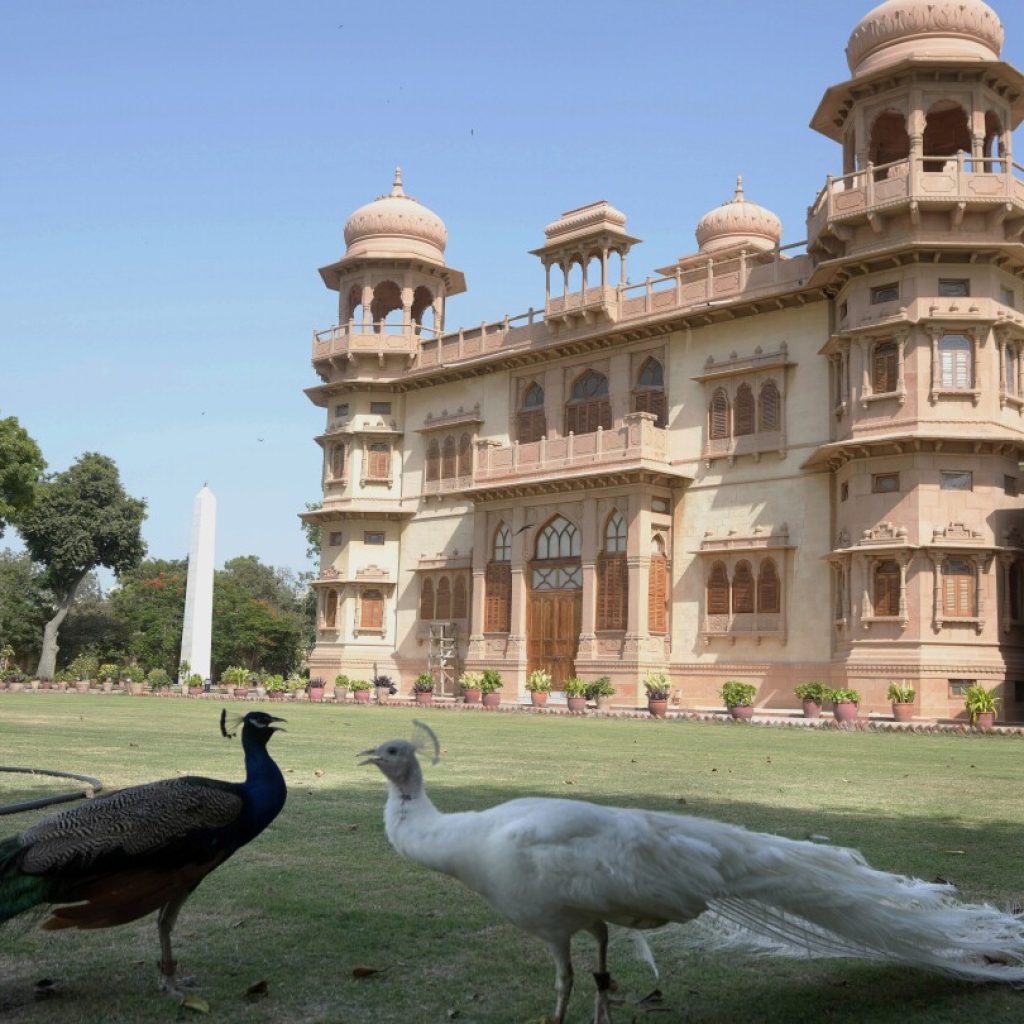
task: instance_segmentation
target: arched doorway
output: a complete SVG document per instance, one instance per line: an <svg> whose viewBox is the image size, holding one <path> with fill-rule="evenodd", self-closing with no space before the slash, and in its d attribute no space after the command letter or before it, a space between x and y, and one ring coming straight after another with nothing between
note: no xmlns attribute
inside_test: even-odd
<svg viewBox="0 0 1024 1024"><path fill-rule="evenodd" d="M527 628L527 653L528 671L543 669L549 672L556 688L560 688L565 679L575 675L575 662L581 626L582 592L581 537L576 526L560 515L549 521L537 537L534 559L530 563L530 585Z"/></svg>

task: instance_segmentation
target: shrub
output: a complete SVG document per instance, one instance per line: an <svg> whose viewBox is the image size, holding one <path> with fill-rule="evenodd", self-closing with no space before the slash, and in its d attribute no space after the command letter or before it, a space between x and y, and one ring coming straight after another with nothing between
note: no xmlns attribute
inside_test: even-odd
<svg viewBox="0 0 1024 1024"><path fill-rule="evenodd" d="M296 673L293 673L287 677L285 682L286 690L293 692L304 690L308 682L305 677Z"/></svg>
<svg viewBox="0 0 1024 1024"><path fill-rule="evenodd" d="M335 683L336 691L343 691L348 689L349 685L349 677L344 674L338 674L335 678Z"/></svg>
<svg viewBox="0 0 1024 1024"><path fill-rule="evenodd" d="M56 672L54 681L60 683L68 683L75 682L77 677L76 677L75 673L68 669L64 669Z"/></svg>
<svg viewBox="0 0 1024 1024"><path fill-rule="evenodd" d="M824 703L828 700L829 689L822 680L815 680L799 684L794 689L794 693L797 698L802 701L812 701L820 705Z"/></svg>
<svg viewBox="0 0 1024 1024"><path fill-rule="evenodd" d="M500 673L496 670L492 669L487 669L482 672L480 684L480 689L483 694L491 693L501 689L503 684Z"/></svg>
<svg viewBox="0 0 1024 1024"><path fill-rule="evenodd" d="M644 682L644 686L649 700L666 700L669 698L670 686L667 677L664 673L656 672L648 672Z"/></svg>
<svg viewBox="0 0 1024 1024"><path fill-rule="evenodd" d="M151 670L146 677L147 681L153 689L165 689L171 687L171 679L168 673L163 669L158 667Z"/></svg>
<svg viewBox="0 0 1024 1024"><path fill-rule="evenodd" d="M263 685L267 693L285 692L286 687L285 678L279 674L270 674L264 680Z"/></svg>
<svg viewBox="0 0 1024 1024"><path fill-rule="evenodd" d="M371 684L365 680L354 679L347 682L347 689L353 693L367 691L371 688Z"/></svg>
<svg viewBox="0 0 1024 1024"><path fill-rule="evenodd" d="M325 686L325 681L319 677L313 677L308 680L305 687L310 690L315 689L323 689Z"/></svg>
<svg viewBox="0 0 1024 1024"><path fill-rule="evenodd" d="M570 677L565 680L564 685L564 690L567 697L588 697L591 685L576 677Z"/></svg>
<svg viewBox="0 0 1024 1024"><path fill-rule="evenodd" d="M419 693L432 693L434 689L434 681L432 676L425 672L418 675L413 684L413 691Z"/></svg>
<svg viewBox="0 0 1024 1024"><path fill-rule="evenodd" d="M586 696L590 699L595 700L601 697L609 697L614 696L616 692L616 688L611 684L610 677L606 676L602 676L588 684L588 687Z"/></svg>
<svg viewBox="0 0 1024 1024"><path fill-rule="evenodd" d="M756 696L757 688L752 684L734 680L729 680L722 685L720 691L722 699L727 708L738 707L744 707L752 705Z"/></svg>
<svg viewBox="0 0 1024 1024"><path fill-rule="evenodd" d="M116 682L120 676L120 669L118 665L113 663L104 663L98 667L97 676L100 682Z"/></svg>
<svg viewBox="0 0 1024 1024"><path fill-rule="evenodd" d="M97 678L99 667L99 660L96 656L83 653L74 658L67 668L72 674L75 680L93 680Z"/></svg>
<svg viewBox="0 0 1024 1024"><path fill-rule="evenodd" d="M221 678L222 684L233 687L245 687L250 685L251 675L249 670L241 666L230 666L223 671Z"/></svg>
<svg viewBox="0 0 1024 1024"><path fill-rule="evenodd" d="M833 704L850 703L859 704L861 701L861 696L857 690L846 688L839 688L826 690L826 699L830 700Z"/></svg>
<svg viewBox="0 0 1024 1024"><path fill-rule="evenodd" d="M141 683L145 681L146 676L145 669L136 664L125 666L122 672L122 676L124 680L130 683Z"/></svg>
<svg viewBox="0 0 1024 1024"><path fill-rule="evenodd" d="M888 692L888 699L894 703L910 704L914 703L916 696L915 690L904 680L897 682L893 681L889 683Z"/></svg>
<svg viewBox="0 0 1024 1024"><path fill-rule="evenodd" d="M552 678L546 670L538 669L530 673L526 685L526 689L531 692L544 693L550 692L552 685Z"/></svg>
<svg viewBox="0 0 1024 1024"><path fill-rule="evenodd" d="M978 715L982 713L995 712L999 701L995 687L991 690L986 690L978 684L972 684L966 690L964 694L966 708L972 722L976 721Z"/></svg>
<svg viewBox="0 0 1024 1024"><path fill-rule="evenodd" d="M191 688L203 688L204 684L203 678L199 673L194 673L189 676L187 680L187 685Z"/></svg>
<svg viewBox="0 0 1024 1024"><path fill-rule="evenodd" d="M458 681L459 686L464 690L480 690L482 685L483 676L483 672L467 671L462 673Z"/></svg>

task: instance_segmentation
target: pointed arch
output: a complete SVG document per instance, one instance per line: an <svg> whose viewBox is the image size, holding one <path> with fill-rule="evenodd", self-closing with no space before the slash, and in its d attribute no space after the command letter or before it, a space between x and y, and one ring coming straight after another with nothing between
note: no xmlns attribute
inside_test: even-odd
<svg viewBox="0 0 1024 1024"><path fill-rule="evenodd" d="M603 548L597 560L597 628L601 630L625 630L627 626L629 581L626 557L627 537L627 525L618 509L611 511L605 522Z"/></svg>
<svg viewBox="0 0 1024 1024"><path fill-rule="evenodd" d="M457 463L457 472L459 478L467 478L472 476L472 442L469 433L464 433L460 436Z"/></svg>
<svg viewBox="0 0 1024 1024"><path fill-rule="evenodd" d="M781 397L777 384L772 380L767 380L761 386L759 396L759 431L764 432L778 432L781 428Z"/></svg>
<svg viewBox="0 0 1024 1024"><path fill-rule="evenodd" d="M737 389L734 404L734 436L752 435L755 431L755 404L753 392L749 384L743 382Z"/></svg>
<svg viewBox="0 0 1024 1024"><path fill-rule="evenodd" d="M612 423L608 381L604 375L592 369L588 369L574 380L571 390L571 396L565 407L565 433L583 434L596 432L598 428L610 429Z"/></svg>
<svg viewBox="0 0 1024 1024"><path fill-rule="evenodd" d="M457 454L456 441L454 435L449 435L444 438L442 449L441 475L442 479L454 479L456 476L457 462Z"/></svg>
<svg viewBox="0 0 1024 1024"><path fill-rule="evenodd" d="M571 558L579 558L581 553L581 540L578 528L561 514L553 517L543 528L538 535L534 556L538 560L549 560Z"/></svg>
<svg viewBox="0 0 1024 1024"><path fill-rule="evenodd" d="M781 610L781 590L779 576L775 562L771 557L762 561L759 567L757 590L757 611L761 614L779 614Z"/></svg>
<svg viewBox="0 0 1024 1024"><path fill-rule="evenodd" d="M485 599L484 632L509 633L511 623L511 531L505 523L501 521L495 529L492 546L492 557L487 566L485 577Z"/></svg>
<svg viewBox="0 0 1024 1024"><path fill-rule="evenodd" d="M452 599L451 584L448 576L441 576L437 582L435 604L435 615L438 620L448 620L452 618Z"/></svg>
<svg viewBox="0 0 1024 1024"><path fill-rule="evenodd" d="M732 583L732 614L752 614L755 609L755 602L754 581L751 563L746 560L740 560L735 567Z"/></svg>
<svg viewBox="0 0 1024 1024"><path fill-rule="evenodd" d="M523 391L519 410L517 414L516 435L519 443L529 443L540 440L546 436L545 396L543 388L534 380Z"/></svg>
<svg viewBox="0 0 1024 1024"><path fill-rule="evenodd" d="M425 480L428 482L436 482L440 480L441 470L441 454L440 443L436 437L431 439L428 445L425 468Z"/></svg>
<svg viewBox="0 0 1024 1024"><path fill-rule="evenodd" d="M494 561L502 561L507 562L511 560L511 532L508 526L502 521L495 530L492 551L492 557Z"/></svg>
<svg viewBox="0 0 1024 1024"><path fill-rule="evenodd" d="M730 610L730 588L727 570L724 562L718 561L711 566L707 583L707 615L728 615Z"/></svg>
<svg viewBox="0 0 1024 1024"><path fill-rule="evenodd" d="M725 389L720 387L713 394L709 409L709 436L711 440L723 440L729 438L729 403Z"/></svg>
<svg viewBox="0 0 1024 1024"><path fill-rule="evenodd" d="M434 620L434 586L433 581L430 576L424 576L421 581L419 617L422 621Z"/></svg>
<svg viewBox="0 0 1024 1024"><path fill-rule="evenodd" d="M465 575L460 574L455 577L452 590L452 619L466 619L468 615L467 586Z"/></svg>
<svg viewBox="0 0 1024 1024"><path fill-rule="evenodd" d="M627 527L624 518L617 509L613 509L606 520L604 535L604 553L609 554L625 554L627 546Z"/></svg>
<svg viewBox="0 0 1024 1024"><path fill-rule="evenodd" d="M657 427L665 427L667 420L664 386L664 370L661 362L653 356L647 358L642 365L638 374L633 394L633 410L649 412L655 415Z"/></svg>
<svg viewBox="0 0 1024 1024"><path fill-rule="evenodd" d="M666 634L668 630L668 591L669 583L668 562L664 540L658 533L652 537L649 577L648 610L648 632L652 634Z"/></svg>

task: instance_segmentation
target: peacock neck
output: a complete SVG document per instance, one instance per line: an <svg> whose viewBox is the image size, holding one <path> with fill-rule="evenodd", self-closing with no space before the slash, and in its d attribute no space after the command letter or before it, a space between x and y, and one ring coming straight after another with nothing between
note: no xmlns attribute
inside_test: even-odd
<svg viewBox="0 0 1024 1024"><path fill-rule="evenodd" d="M262 830L277 814L285 802L286 788L283 776L279 768L269 754L266 742L269 736L254 737L249 729L243 729L242 744L245 757L246 777L244 785L252 802L258 827Z"/></svg>
<svg viewBox="0 0 1024 1024"><path fill-rule="evenodd" d="M449 845L444 840L444 816L434 806L425 792L419 764L414 762L413 769L403 778L389 781L389 791L385 809L385 827L390 842L400 853L418 862L442 871L448 871Z"/></svg>

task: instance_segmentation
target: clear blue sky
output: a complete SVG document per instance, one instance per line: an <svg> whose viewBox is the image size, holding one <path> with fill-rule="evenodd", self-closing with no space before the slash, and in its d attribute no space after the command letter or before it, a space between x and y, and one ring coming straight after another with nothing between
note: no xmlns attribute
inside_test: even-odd
<svg viewBox="0 0 1024 1024"><path fill-rule="evenodd" d="M301 391L317 381L309 364L311 329L334 323L337 297L323 287L315 269L341 256L343 223L351 211L388 189L395 164L402 164L407 190L442 216L449 229L448 262L466 272L469 291L448 304L449 327L518 313L543 301L543 271L527 250L543 242L543 227L564 210L605 197L629 216L628 230L646 240L629 258L634 281L694 249L693 229L701 214L731 196L736 173L744 173L748 197L781 215L787 243L803 240L805 210L828 173L840 171L838 147L806 127L825 87L846 79L845 41L872 0L612 2L420 3L279 2L36 0L5 3L0 55L0 238L0 415L16 415L40 444L52 470L64 469L82 451L97 450L116 459L128 490L150 504L144 531L153 557L186 555L193 495L206 480L219 498L217 560L253 552L272 564L301 569L307 564L295 512L319 496L319 449L311 440L324 421ZM1004 58L1024 66L1024 11L1017 1L993 0L1008 32Z"/></svg>

